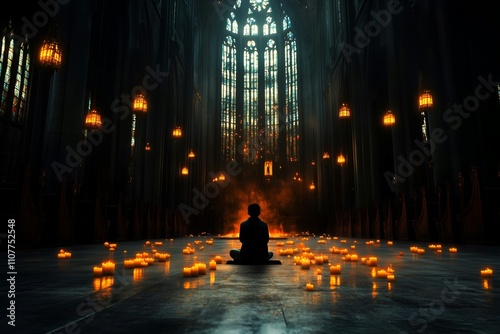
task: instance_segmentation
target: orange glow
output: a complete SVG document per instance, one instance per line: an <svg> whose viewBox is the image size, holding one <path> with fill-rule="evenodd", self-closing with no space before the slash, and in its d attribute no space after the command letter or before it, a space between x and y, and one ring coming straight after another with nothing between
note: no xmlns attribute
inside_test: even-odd
<svg viewBox="0 0 500 334"><path fill-rule="evenodd" d="M433 106L433 98L429 90L424 90L420 96L419 97L419 107L420 109L427 108L432 108Z"/></svg>

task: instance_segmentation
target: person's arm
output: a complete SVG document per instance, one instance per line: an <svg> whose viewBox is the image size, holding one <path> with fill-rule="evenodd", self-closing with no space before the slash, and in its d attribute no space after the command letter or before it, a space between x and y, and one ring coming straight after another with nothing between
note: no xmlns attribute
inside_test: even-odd
<svg viewBox="0 0 500 334"><path fill-rule="evenodd" d="M239 236L239 241L243 244L245 240L246 235L245 228L243 223L240 223Z"/></svg>
<svg viewBox="0 0 500 334"><path fill-rule="evenodd" d="M265 242L268 243L270 239L269 230L268 226L269 225L265 224L266 236Z"/></svg>

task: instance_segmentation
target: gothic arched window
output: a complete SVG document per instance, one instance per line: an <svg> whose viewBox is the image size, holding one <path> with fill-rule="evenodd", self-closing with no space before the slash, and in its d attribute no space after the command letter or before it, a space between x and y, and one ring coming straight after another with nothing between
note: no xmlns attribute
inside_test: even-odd
<svg viewBox="0 0 500 334"><path fill-rule="evenodd" d="M8 115L12 121L19 124L23 124L25 119L26 108L28 89L30 61L27 40L19 40L19 36L16 36L12 31L8 30L5 34L0 37L0 82L2 85L0 92L0 116Z"/></svg>
<svg viewBox="0 0 500 334"><path fill-rule="evenodd" d="M239 0L233 2L234 6L225 19L225 35L222 42L221 93L221 152L224 160L237 160L237 155L242 155L242 162L255 163L269 160L279 162L298 160L299 148L299 129L297 59L297 46L296 39L292 31L292 23L290 18L284 11L279 1L267 0Z"/></svg>

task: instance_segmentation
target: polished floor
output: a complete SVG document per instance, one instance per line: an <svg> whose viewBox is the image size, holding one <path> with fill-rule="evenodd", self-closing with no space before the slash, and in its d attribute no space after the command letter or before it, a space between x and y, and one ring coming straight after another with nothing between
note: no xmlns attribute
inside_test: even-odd
<svg viewBox="0 0 500 334"><path fill-rule="evenodd" d="M110 251L101 244L81 245L63 248L72 254L71 259L57 259L59 248L49 248L18 250L16 254L15 297L8 300L15 300L15 327L7 325L10 318L3 316L2 333L285 333L500 333L500 248L496 246L442 244L440 255L426 243L397 241L391 246L384 240L371 244L370 240L342 238L296 237L271 240L269 246L283 265L227 265L229 250L240 246L238 240L213 238L213 245L207 244L208 236L169 240L149 240L163 244L152 247L143 240L117 243L116 251ZM169 253L171 259L139 269L125 269L123 261L143 252L154 253ZM311 264L309 269L302 269L302 264L295 264L295 256L304 256L304 250L310 257L322 255L333 265L341 264L341 275L330 275L328 263ZM116 264L114 276L94 277L93 267L112 259ZM183 271L196 263L206 263L207 274L194 277L184 277ZM333 247L358 254L359 262L343 261L342 254L332 253ZM377 277L377 270L392 266L395 277L393 282ZM377 257L378 267L373 267L362 263L361 257ZM208 263L218 255L224 261L211 271ZM493 278L483 278L480 271L488 267L493 269ZM410 253L411 246L425 249L425 254ZM294 255L280 255L280 249L293 249ZM189 243L195 252L188 255L182 253ZM2 308L8 316L8 302L4 302ZM449 253L449 247L457 247L457 253ZM312 292L306 289L307 282L313 285Z"/></svg>

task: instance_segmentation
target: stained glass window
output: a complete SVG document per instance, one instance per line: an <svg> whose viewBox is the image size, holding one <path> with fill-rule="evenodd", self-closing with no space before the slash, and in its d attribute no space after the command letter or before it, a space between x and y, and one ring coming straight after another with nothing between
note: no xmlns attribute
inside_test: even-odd
<svg viewBox="0 0 500 334"><path fill-rule="evenodd" d="M12 121L19 124L23 124L25 119L29 79L30 59L27 41L19 41L15 42L13 35L8 30L1 38L0 61L0 80L1 84L0 107L0 115L9 115Z"/></svg>
<svg viewBox="0 0 500 334"><path fill-rule="evenodd" d="M224 160L236 160L238 154L243 155L243 162L254 163L264 161L279 161L280 157L285 157L289 161L297 161L299 152L299 131L300 127L298 93L297 44L295 36L292 31L292 21L277 2L271 2L267 0L248 0L236 2L226 18L225 27L225 37L222 43L221 78L221 150ZM242 23L242 29L238 30L238 22Z"/></svg>

